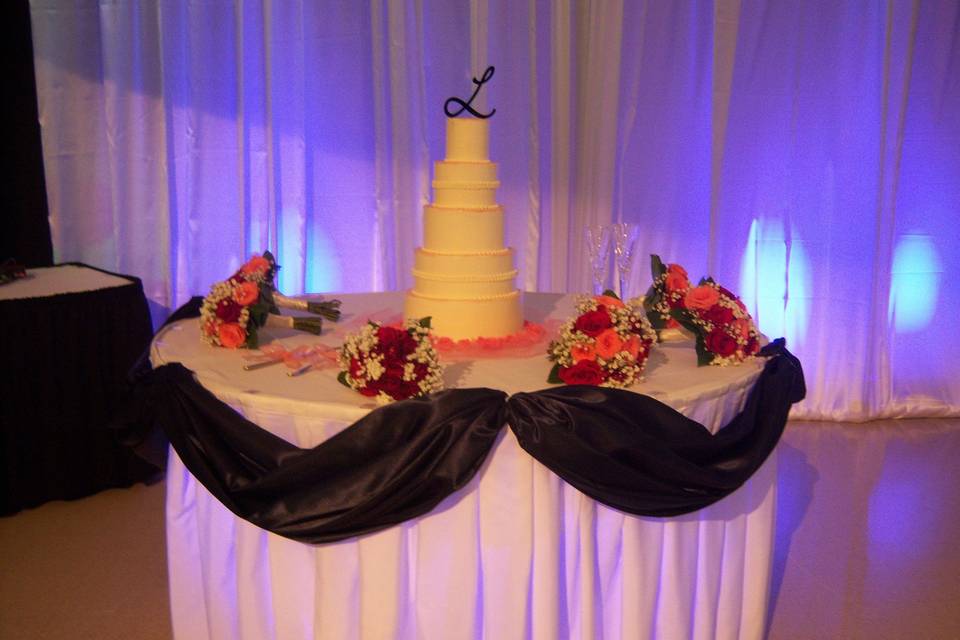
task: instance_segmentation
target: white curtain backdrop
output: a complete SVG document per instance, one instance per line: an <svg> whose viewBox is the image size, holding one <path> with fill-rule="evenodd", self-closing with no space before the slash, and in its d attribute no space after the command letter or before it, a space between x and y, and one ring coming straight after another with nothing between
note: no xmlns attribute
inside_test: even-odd
<svg viewBox="0 0 960 640"><path fill-rule="evenodd" d="M590 287L581 238L585 224L623 220L643 227L630 293L640 293L649 284L647 253L684 264L693 275L710 274L741 293L767 335L783 335L807 368L809 398L793 410L796 417L857 420L912 415L960 415L960 233L960 5L954 0L773 2L761 0L672 1L464 0L134 2L31 1L41 126L55 256L140 276L159 316L221 279L254 251L274 250L282 267L278 284L285 293L387 290L406 288L429 189L431 161L443 156L443 101L454 93L465 98L488 63L498 70L480 98L493 109L491 155L500 165L508 244L516 248L522 288L543 291L580 291Z"/></svg>

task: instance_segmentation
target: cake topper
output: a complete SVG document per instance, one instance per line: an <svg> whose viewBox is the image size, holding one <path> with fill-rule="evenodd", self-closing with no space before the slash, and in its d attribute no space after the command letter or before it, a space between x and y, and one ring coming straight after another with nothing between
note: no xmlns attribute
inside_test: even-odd
<svg viewBox="0 0 960 640"><path fill-rule="evenodd" d="M494 66L489 66L485 71L479 80L476 78L472 78L472 82L477 86L469 99L465 101L456 97L452 97L446 100L444 107L445 114L452 118L457 116L466 111L478 118L485 119L491 117L496 111L495 107L488 114L483 114L474 109L471 104L476 97L482 85L492 78L495 70ZM453 112L450 107L451 102L461 107Z"/></svg>

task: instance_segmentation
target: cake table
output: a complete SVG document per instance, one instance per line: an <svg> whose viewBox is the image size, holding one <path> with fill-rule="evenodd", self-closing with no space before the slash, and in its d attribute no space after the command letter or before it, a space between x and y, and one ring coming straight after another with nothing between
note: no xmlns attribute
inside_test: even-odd
<svg viewBox="0 0 960 640"><path fill-rule="evenodd" d="M426 515L379 532L325 545L307 545L267 532L232 514L195 479L171 449L167 472L167 546L173 626L176 638L499 638L761 638L764 632L774 533L776 456L772 455L745 485L724 499L693 514L668 518L637 517L603 506L571 487L523 451L510 431L505 429L474 480ZM196 318L171 324L155 337L150 355L154 366L181 361L203 386L251 421L304 449L315 446L375 408L373 402L336 383L336 370L316 371L291 379L282 364L248 372L242 370L244 352L212 348L200 342ZM657 398L714 432L739 412L763 365L762 359L734 367L697 367L692 342L661 344L649 358L645 381L632 390ZM544 388L549 365L543 354L530 356L481 359L449 363L444 378L446 386L498 388L510 394ZM403 293L341 295L345 317L319 337L266 328L261 342L276 338L289 346L320 341L335 347L362 322L400 317ZM560 321L573 313L574 296L525 293L524 318L536 322Z"/></svg>

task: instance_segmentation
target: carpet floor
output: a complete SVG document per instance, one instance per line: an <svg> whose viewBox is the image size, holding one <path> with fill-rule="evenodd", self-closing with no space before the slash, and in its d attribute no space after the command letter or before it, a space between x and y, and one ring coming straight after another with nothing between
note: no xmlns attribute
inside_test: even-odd
<svg viewBox="0 0 960 640"><path fill-rule="evenodd" d="M773 640L816 639L960 639L960 420L893 420L864 424L791 422L779 448L777 529L768 636ZM53 502L0 520L0 639L90 639L165 640L171 637L164 537L164 484L112 490L74 502Z"/></svg>

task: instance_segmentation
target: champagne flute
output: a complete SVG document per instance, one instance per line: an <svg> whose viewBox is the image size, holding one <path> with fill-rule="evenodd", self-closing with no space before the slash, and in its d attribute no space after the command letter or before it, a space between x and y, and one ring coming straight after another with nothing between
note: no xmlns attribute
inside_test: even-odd
<svg viewBox="0 0 960 640"><path fill-rule="evenodd" d="M592 274L594 294L599 294L603 292L608 273L611 244L611 227L607 225L587 225L585 229L585 237Z"/></svg>
<svg viewBox="0 0 960 640"><path fill-rule="evenodd" d="M635 250L639 235L639 225L631 223L618 223L612 225L615 259L619 277L619 294L622 300L627 300L627 287Z"/></svg>

